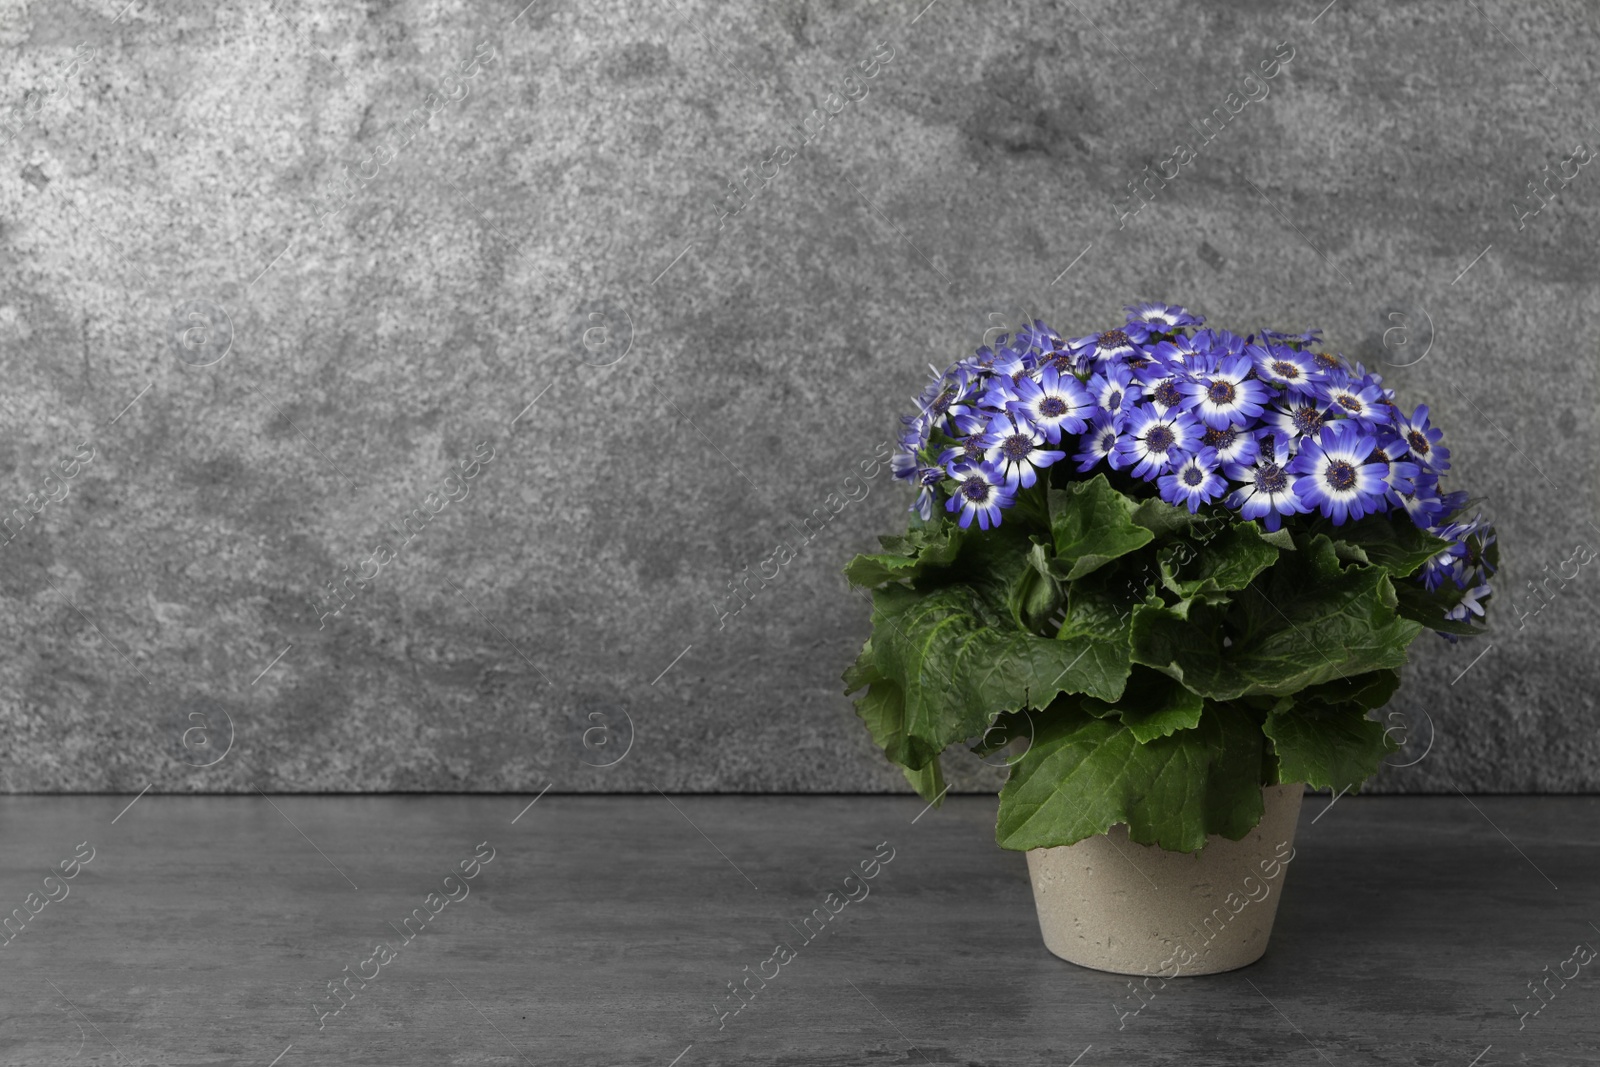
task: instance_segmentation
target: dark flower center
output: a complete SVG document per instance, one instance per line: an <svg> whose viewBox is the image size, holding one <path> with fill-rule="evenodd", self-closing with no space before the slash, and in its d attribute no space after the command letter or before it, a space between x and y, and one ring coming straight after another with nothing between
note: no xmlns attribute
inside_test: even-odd
<svg viewBox="0 0 1600 1067"><path fill-rule="evenodd" d="M956 390L951 386L946 386L930 406L930 410L939 414L943 414L955 398Z"/></svg>
<svg viewBox="0 0 1600 1067"><path fill-rule="evenodd" d="M1232 445L1237 437L1237 430L1231 426L1223 429L1207 429L1204 433L1202 439L1204 444L1220 451L1225 450Z"/></svg>
<svg viewBox="0 0 1600 1067"><path fill-rule="evenodd" d="M1348 462L1341 460L1334 460L1328 466L1325 472L1325 477L1329 485L1339 491L1346 491L1352 488L1356 481L1356 475L1354 467Z"/></svg>
<svg viewBox="0 0 1600 1067"><path fill-rule="evenodd" d="M1127 334L1118 328L1104 333L1098 338L1098 343L1101 348L1114 349L1130 346L1130 340Z"/></svg>
<svg viewBox="0 0 1600 1067"><path fill-rule="evenodd" d="M1228 404L1233 402L1235 397L1235 390L1232 383L1220 380L1212 383L1207 392L1208 397L1214 404Z"/></svg>
<svg viewBox="0 0 1600 1067"><path fill-rule="evenodd" d="M1278 377L1291 380L1296 380L1301 376L1300 368L1295 364L1284 361L1277 361L1272 364L1272 369Z"/></svg>
<svg viewBox="0 0 1600 1067"><path fill-rule="evenodd" d="M1317 352L1312 354L1314 359L1325 368L1334 369L1341 367L1341 362L1337 357L1324 352Z"/></svg>
<svg viewBox="0 0 1600 1067"><path fill-rule="evenodd" d="M1190 486L1199 486L1204 480L1204 474L1198 467L1190 466L1185 469L1183 473L1183 479L1184 483Z"/></svg>
<svg viewBox="0 0 1600 1067"><path fill-rule="evenodd" d="M1386 452L1383 448L1376 448L1371 454L1372 461L1387 466L1391 461Z"/></svg>
<svg viewBox="0 0 1600 1067"><path fill-rule="evenodd" d="M1047 418L1056 418L1065 414L1069 409L1065 401L1059 397L1051 395L1045 397L1041 402L1039 408L1040 414Z"/></svg>
<svg viewBox="0 0 1600 1067"><path fill-rule="evenodd" d="M1319 430L1323 423L1323 417L1320 411L1313 407L1306 406L1296 409L1293 416L1294 423L1298 431L1303 434L1312 434Z"/></svg>
<svg viewBox="0 0 1600 1067"><path fill-rule="evenodd" d="M1141 369L1149 365L1152 361L1145 358L1130 358L1126 360L1125 365L1131 369Z"/></svg>
<svg viewBox="0 0 1600 1067"><path fill-rule="evenodd" d="M1107 408L1113 410L1120 408L1123 397L1123 392L1119 389L1114 389L1107 394L1106 403Z"/></svg>
<svg viewBox="0 0 1600 1067"><path fill-rule="evenodd" d="M1413 430L1407 435L1407 441L1412 451L1419 456L1426 456L1430 451L1431 447L1425 435L1421 431Z"/></svg>
<svg viewBox="0 0 1600 1067"><path fill-rule="evenodd" d="M975 503L983 503L988 497L992 487L980 476L964 480L960 491L965 498Z"/></svg>
<svg viewBox="0 0 1600 1067"><path fill-rule="evenodd" d="M1171 429L1164 425L1157 425L1149 430L1145 438L1145 442L1148 449L1153 452L1165 452L1171 448L1175 442L1175 437Z"/></svg>
<svg viewBox="0 0 1600 1067"><path fill-rule="evenodd" d="M1182 395L1173 379L1167 379L1156 386L1152 394L1155 401L1165 407L1169 408L1178 406L1181 402Z"/></svg>
<svg viewBox="0 0 1600 1067"><path fill-rule="evenodd" d="M1006 437L1002 444L1002 451L1009 460L1020 460L1026 457L1033 449L1033 441L1031 437L1026 435L1017 434Z"/></svg>
<svg viewBox="0 0 1600 1067"><path fill-rule="evenodd" d="M1263 436L1259 441L1259 453L1262 460L1266 463L1271 464L1275 463L1275 438L1268 436Z"/></svg>
<svg viewBox="0 0 1600 1067"><path fill-rule="evenodd" d="M983 434L981 431L967 436L964 440L964 459L975 460L981 458L985 450L982 442Z"/></svg>
<svg viewBox="0 0 1600 1067"><path fill-rule="evenodd" d="M1343 407L1351 412L1359 414L1364 410L1363 406L1359 398L1347 393L1341 393L1336 398L1337 402Z"/></svg>
<svg viewBox="0 0 1600 1067"><path fill-rule="evenodd" d="M1269 493L1277 493L1283 491L1287 485L1287 477L1283 470L1273 462L1256 469L1255 482L1257 489Z"/></svg>
<svg viewBox="0 0 1600 1067"><path fill-rule="evenodd" d="M1117 435L1115 429L1108 429L1101 434L1100 443L1100 447L1101 451L1109 453L1115 445Z"/></svg>

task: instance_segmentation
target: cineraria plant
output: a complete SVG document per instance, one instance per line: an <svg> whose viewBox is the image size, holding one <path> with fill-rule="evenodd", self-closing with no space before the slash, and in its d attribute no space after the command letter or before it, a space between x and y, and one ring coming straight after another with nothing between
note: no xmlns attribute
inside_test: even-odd
<svg viewBox="0 0 1600 1067"><path fill-rule="evenodd" d="M942 798L941 752L958 743L986 755L1026 745L1000 794L997 842L1015 850L1071 844L1125 822L1132 840L1186 853L1201 849L1208 833L1241 839L1263 816L1262 786L1281 782L1356 789L1397 746L1370 713L1392 697L1411 641L1427 628L1450 640L1479 633L1498 557L1493 530L1461 492L1443 491L1450 458L1426 406L1406 409L1378 376L1321 349L1320 332L1232 334L1174 306L1136 304L1121 327L1065 341L1039 320L935 374L902 431L893 471L917 490L907 534L882 537L883 553L856 556L845 569L851 584L873 591L872 633L844 680L872 737L927 800Z"/></svg>

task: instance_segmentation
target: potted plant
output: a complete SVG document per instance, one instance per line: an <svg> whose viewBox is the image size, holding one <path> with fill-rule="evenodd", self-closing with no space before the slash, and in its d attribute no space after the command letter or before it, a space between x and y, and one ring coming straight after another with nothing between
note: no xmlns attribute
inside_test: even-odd
<svg viewBox="0 0 1600 1067"><path fill-rule="evenodd" d="M1461 493L1443 491L1450 456L1425 407L1403 407L1377 375L1322 350L1319 332L1233 334L1177 307L1139 303L1118 327L1066 341L1039 320L935 374L901 433L893 472L916 490L908 530L847 564L848 581L872 592L871 635L843 680L874 740L929 802L942 800L941 753L958 744L982 754L1007 753L995 835L1001 848L1026 851L1044 942L1057 956L1098 969L1139 974L1207 973L1247 965L1264 952L1305 786L1355 790L1398 745L1370 714L1394 695L1411 641L1428 628L1451 640L1479 633L1499 555L1492 528Z"/></svg>

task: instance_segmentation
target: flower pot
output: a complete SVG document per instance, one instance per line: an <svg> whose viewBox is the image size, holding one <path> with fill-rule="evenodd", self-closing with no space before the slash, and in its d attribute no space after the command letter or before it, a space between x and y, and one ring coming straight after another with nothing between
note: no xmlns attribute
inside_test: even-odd
<svg viewBox="0 0 1600 1067"><path fill-rule="evenodd" d="M1216 973L1243 967L1259 959L1266 949L1290 861L1304 786L1296 783L1262 787L1265 813L1260 823L1238 842L1212 834L1198 853L1179 853L1130 842L1125 824L1069 846L1029 850L1027 859L1044 944L1056 956L1085 967L1121 974L1174 976Z"/></svg>

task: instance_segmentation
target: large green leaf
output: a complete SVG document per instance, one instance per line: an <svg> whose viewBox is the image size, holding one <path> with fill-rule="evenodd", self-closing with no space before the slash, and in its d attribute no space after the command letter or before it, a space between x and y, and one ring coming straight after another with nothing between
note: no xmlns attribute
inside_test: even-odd
<svg viewBox="0 0 1600 1067"><path fill-rule="evenodd" d="M1263 729L1275 748L1279 763L1278 780L1286 782L1305 782L1317 788L1354 789L1378 770L1385 756L1402 747L1388 738L1384 726L1368 717L1367 709L1356 704L1322 709L1299 705L1282 706L1269 714Z"/></svg>
<svg viewBox="0 0 1600 1067"><path fill-rule="evenodd" d="M1132 501L1111 486L1102 473L1087 481L1071 483L1068 489L1051 489L1048 495L1050 520L1056 555L1054 567L1057 576L1068 581L1075 580L1148 543L1155 537L1152 531L1135 523L1131 517L1135 507Z"/></svg>
<svg viewBox="0 0 1600 1067"><path fill-rule="evenodd" d="M1205 696L1224 701L1250 695L1288 695L1305 687L1376 670L1397 668L1405 662L1407 647L1422 627L1396 613L1396 593L1384 569L1374 566L1341 567L1330 541L1318 535L1303 551L1287 554L1235 596L1225 619L1216 609L1194 601L1170 607L1150 601L1134 610L1131 633L1133 662L1158 669Z"/></svg>
<svg viewBox="0 0 1600 1067"><path fill-rule="evenodd" d="M1045 545L1036 543L1030 547L1025 557L1028 567L1021 571L1008 592L1007 605L1014 621L1025 630L1036 633L1045 631L1051 618L1056 615L1063 601L1060 585L1050 573L1051 556Z"/></svg>
<svg viewBox="0 0 1600 1067"><path fill-rule="evenodd" d="M1098 718L1115 712L1141 744L1198 725L1202 712L1203 698L1169 676L1144 667L1135 667L1120 698L1114 702L1085 697L1081 702L1083 709Z"/></svg>
<svg viewBox="0 0 1600 1067"><path fill-rule="evenodd" d="M1172 505L1156 497L1150 497L1139 502L1133 509L1130 516L1133 522L1159 536L1197 533L1205 533L1222 528L1222 519L1209 513L1205 515L1190 512L1185 508Z"/></svg>
<svg viewBox="0 0 1600 1067"><path fill-rule="evenodd" d="M1060 714L1041 724L1031 748L1014 767L1000 797L997 840L1002 848L1017 850L1067 845L1107 831L1114 823L1127 823L1131 840L1173 851L1192 852L1202 848L1209 833L1237 840L1258 823L1263 813L1260 782L1263 742L1261 730L1245 712L1224 706L1207 704L1197 727L1140 744L1130 729L1114 718L1098 719L1084 712Z"/></svg>
<svg viewBox="0 0 1600 1067"><path fill-rule="evenodd" d="M945 747L981 733L998 713L1045 705L1059 692L1082 692L1113 701L1121 693L1129 671L1127 642L1082 635L1051 640L1022 630L969 587L955 583L927 593L891 586L874 592L873 655L880 674L898 684L904 697L907 767L919 768Z"/></svg>
<svg viewBox="0 0 1600 1067"><path fill-rule="evenodd" d="M855 700L856 712L868 729L874 741L883 751L890 761L902 766L925 766L929 756L919 747L914 753L906 730L904 693L896 682L886 680L873 681L864 694Z"/></svg>
<svg viewBox="0 0 1600 1067"><path fill-rule="evenodd" d="M1402 679L1399 670L1385 669L1338 679L1309 687L1286 699L1302 706L1312 705L1322 708L1345 706L1360 706L1363 710L1379 708L1385 705L1397 690Z"/></svg>
<svg viewBox="0 0 1600 1067"><path fill-rule="evenodd" d="M1404 618L1412 620L1431 630L1465 636L1478 636L1490 633L1491 629L1480 621L1476 624L1463 620L1452 620L1445 618L1445 612L1460 602L1466 592L1447 582L1438 590L1431 592L1411 579L1396 583L1397 612Z"/></svg>
<svg viewBox="0 0 1600 1067"><path fill-rule="evenodd" d="M843 673L841 678L845 685L844 693L847 695L884 678L876 667L872 652L872 644L870 636L864 644L857 658Z"/></svg>
<svg viewBox="0 0 1600 1067"><path fill-rule="evenodd" d="M1318 519L1312 529L1313 533L1321 533L1330 539L1341 558L1381 566L1395 578L1406 577L1414 573L1430 558L1449 546L1449 542L1426 532L1410 521L1389 513L1379 513L1337 526L1325 519Z"/></svg>
<svg viewBox="0 0 1600 1067"><path fill-rule="evenodd" d="M1263 539L1260 529L1255 523L1242 523L1228 527L1201 545L1194 546L1181 542L1162 550L1160 557L1163 582L1168 589L1184 598L1202 598L1223 604L1229 599L1224 593L1245 588L1251 580L1277 560L1280 549Z"/></svg>
<svg viewBox="0 0 1600 1067"><path fill-rule="evenodd" d="M938 516L934 522L914 527L904 535L885 535L878 538L887 552L857 555L846 564L844 572L851 584L863 588L871 588L893 581L911 580L921 574L926 568L949 566L960 552L964 532L955 524Z"/></svg>
<svg viewBox="0 0 1600 1067"><path fill-rule="evenodd" d="M904 776L918 794L937 808L942 806L946 786L943 778L940 758L936 756L920 769L900 767Z"/></svg>
<svg viewBox="0 0 1600 1067"><path fill-rule="evenodd" d="M1145 600L1160 580L1159 567L1153 550L1147 549L1121 558L1115 566L1106 567L1063 586L1064 600L1057 617L1061 631L1075 635L1090 635L1127 641L1133 608Z"/></svg>

